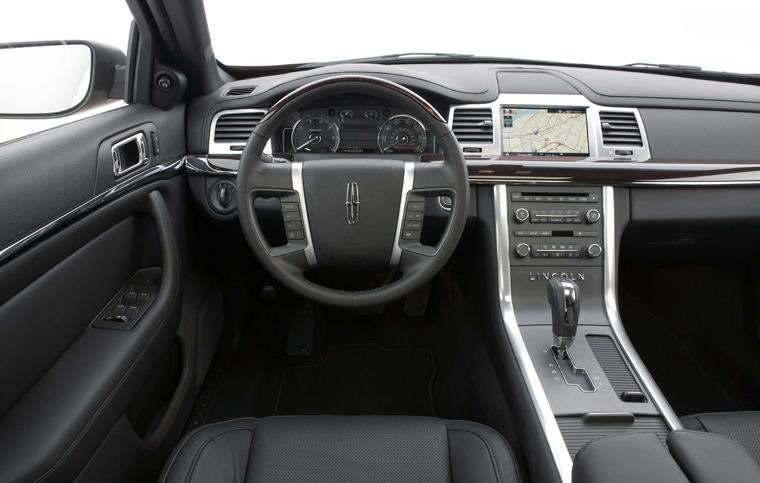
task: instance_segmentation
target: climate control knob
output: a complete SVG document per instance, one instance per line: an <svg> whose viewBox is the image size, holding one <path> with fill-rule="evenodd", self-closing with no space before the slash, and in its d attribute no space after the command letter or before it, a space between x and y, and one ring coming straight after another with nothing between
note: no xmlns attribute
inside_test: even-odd
<svg viewBox="0 0 760 483"><path fill-rule="evenodd" d="M515 249L515 253L519 258L523 258L527 257L530 253L531 250L529 245L525 243L520 243L516 245Z"/></svg>
<svg viewBox="0 0 760 483"><path fill-rule="evenodd" d="M594 243L589 245L586 250L587 255L591 258L595 258L599 257L602 253L603 249L602 248L599 244Z"/></svg>
<svg viewBox="0 0 760 483"><path fill-rule="evenodd" d="M530 217L530 212L525 208L518 208L514 213L514 218L517 223L523 223L529 219Z"/></svg>
<svg viewBox="0 0 760 483"><path fill-rule="evenodd" d="M585 217L586 220L590 225L599 221L601 217L601 215L599 211L595 209L591 209L586 212Z"/></svg>

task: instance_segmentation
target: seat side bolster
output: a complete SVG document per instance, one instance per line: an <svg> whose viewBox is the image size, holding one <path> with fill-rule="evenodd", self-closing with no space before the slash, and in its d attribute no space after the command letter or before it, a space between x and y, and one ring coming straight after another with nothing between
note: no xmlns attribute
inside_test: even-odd
<svg viewBox="0 0 760 483"><path fill-rule="evenodd" d="M204 426L186 435L173 452L159 480L163 483L184 483L214 481L244 481L247 470L249 453L258 421L249 417Z"/></svg>

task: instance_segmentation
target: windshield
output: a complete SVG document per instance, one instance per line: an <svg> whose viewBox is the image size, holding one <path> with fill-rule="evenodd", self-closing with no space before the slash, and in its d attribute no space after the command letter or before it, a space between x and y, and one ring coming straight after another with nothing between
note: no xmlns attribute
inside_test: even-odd
<svg viewBox="0 0 760 483"><path fill-rule="evenodd" d="M214 50L218 60L228 65L250 66L321 62L405 52L440 52L605 65L640 63L692 65L711 70L744 73L760 73L760 55L758 51L757 20L760 16L760 3L743 0L725 0L718 2L643 0L620 2L604 0L520 2L467 0L455 2L440 1L384 0L373 2L335 0L283 2L227 0L204 0Z"/></svg>

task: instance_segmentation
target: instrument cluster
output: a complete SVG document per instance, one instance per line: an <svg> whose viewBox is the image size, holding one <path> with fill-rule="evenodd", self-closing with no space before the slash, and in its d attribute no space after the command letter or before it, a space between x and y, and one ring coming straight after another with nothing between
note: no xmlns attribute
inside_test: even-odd
<svg viewBox="0 0 760 483"><path fill-rule="evenodd" d="M400 110L386 107L368 106L341 106L309 109L303 110L292 120L292 124L283 126L279 139L283 152L296 153L300 152L325 153L435 153L435 141L433 136L420 120Z"/></svg>

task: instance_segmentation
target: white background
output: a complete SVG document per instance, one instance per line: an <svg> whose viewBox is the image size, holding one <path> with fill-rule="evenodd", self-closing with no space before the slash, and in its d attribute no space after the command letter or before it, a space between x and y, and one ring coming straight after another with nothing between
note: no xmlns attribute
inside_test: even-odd
<svg viewBox="0 0 760 483"><path fill-rule="evenodd" d="M667 63L698 65L706 69L760 74L760 0L725 0L705 2L698 0L525 0L514 1L432 0L205 0L214 51L220 61L229 65L267 65L334 60L404 52L444 52L567 62L617 65L634 62ZM4 0L0 12L0 42L73 39L101 41L126 50L131 16L124 0ZM43 120L20 120L0 119L0 143L93 114L82 112L64 118ZM6 72L0 67L0 75L25 75L21 72ZM114 103L97 111L117 107L124 103Z"/></svg>
<svg viewBox="0 0 760 483"><path fill-rule="evenodd" d="M450 52L612 65L633 62L673 63L699 65L707 69L760 74L760 2L753 0L727 0L704 2L697 0L546 0L496 1L332 0L206 0L214 50L219 60L230 65L267 65L328 60L412 51ZM4 2L0 16L0 41L46 40L79 38L103 41L126 49L130 14L123 0L24 0Z"/></svg>

